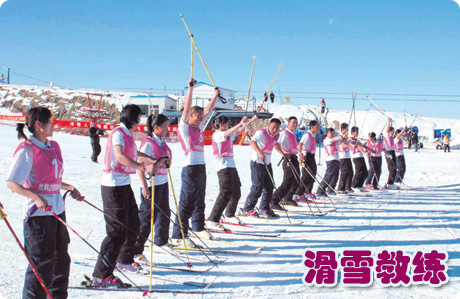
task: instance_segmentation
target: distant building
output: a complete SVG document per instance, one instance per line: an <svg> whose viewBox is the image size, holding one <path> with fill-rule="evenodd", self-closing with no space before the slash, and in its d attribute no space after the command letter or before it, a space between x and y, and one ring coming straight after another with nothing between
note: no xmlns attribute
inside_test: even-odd
<svg viewBox="0 0 460 299"><path fill-rule="evenodd" d="M132 95L130 103L138 105L141 109L142 113L140 116L145 117L151 114L157 114L170 111L177 111L177 100L167 96L138 95L133 97Z"/></svg>
<svg viewBox="0 0 460 299"><path fill-rule="evenodd" d="M193 94L193 98L192 106L199 106L204 108L209 102L212 98L214 94L214 86L203 82L197 82L194 87ZM218 100L215 106L216 110L234 110L235 104L235 95L236 91L220 87L221 96L225 98L226 103L221 102L223 101ZM185 97L182 97L179 101L179 110L183 109L182 108ZM188 85L184 91L184 95L187 91Z"/></svg>

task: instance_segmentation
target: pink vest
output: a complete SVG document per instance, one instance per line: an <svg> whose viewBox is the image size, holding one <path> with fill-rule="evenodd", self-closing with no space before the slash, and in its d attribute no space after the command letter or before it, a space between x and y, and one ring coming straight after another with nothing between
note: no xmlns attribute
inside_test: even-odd
<svg viewBox="0 0 460 299"><path fill-rule="evenodd" d="M287 130L285 130L286 136L288 137L289 145L289 150L285 149L284 147L284 150L289 154L296 154L298 153L297 144L297 136L289 131Z"/></svg>
<svg viewBox="0 0 460 299"><path fill-rule="evenodd" d="M141 148L145 143L150 142L152 145L154 150L154 154L156 159L167 156L172 159L172 153L166 142L163 142L163 145L159 145L153 138L149 137L145 137L142 141L141 144ZM168 175L168 170L165 165L162 164L158 166L158 170L156 174L156 176L163 175Z"/></svg>
<svg viewBox="0 0 460 299"><path fill-rule="evenodd" d="M353 157L362 157L364 156L362 152L360 150L358 146L351 148L351 151L353 155ZM357 145L358 141L357 139L352 139L353 141L353 145L356 142Z"/></svg>
<svg viewBox="0 0 460 299"><path fill-rule="evenodd" d="M190 146L189 150L188 148L187 150L186 145L184 141L183 136L181 136L179 131L177 131L177 134L179 138L181 145L185 155L187 155L190 151L203 152L204 152L204 135L202 131L199 127L188 124L188 138Z"/></svg>
<svg viewBox="0 0 460 299"><path fill-rule="evenodd" d="M399 139L396 143L395 145L395 149L396 153L399 153L403 152L403 138L399 138Z"/></svg>
<svg viewBox="0 0 460 299"><path fill-rule="evenodd" d="M258 129L264 134L265 140L265 145L262 151L265 155L271 155L272 151L276 141L277 141L279 137L279 133L275 134L275 136L271 136L267 131L268 130L264 128L262 129Z"/></svg>
<svg viewBox="0 0 460 299"><path fill-rule="evenodd" d="M220 151L216 142L212 138L212 145L213 153L215 157L220 158L224 157L231 158L233 157L233 145L229 135L225 140L226 141L221 142Z"/></svg>
<svg viewBox="0 0 460 299"><path fill-rule="evenodd" d="M60 148L57 142L53 141L50 141L51 148L47 149L41 148L29 141L21 142L15 152L23 148L31 148L33 153L33 167L35 174L35 183L30 187L26 180L24 187L35 193L42 194L56 194L60 192L63 172L63 161Z"/></svg>
<svg viewBox="0 0 460 299"><path fill-rule="evenodd" d="M367 142L367 146L371 149L375 151L375 153L370 152L370 156L375 157L379 157L381 156L381 152L383 148L383 143L380 141L376 141L378 142L374 144L368 140Z"/></svg>
<svg viewBox="0 0 460 299"><path fill-rule="evenodd" d="M104 168L103 170L105 173L114 172L125 174L132 174L136 173L136 169L126 166L115 160L112 141L113 134L118 131L118 132L122 133L123 137L124 145L123 153L128 157L135 161L137 160L137 149L135 144L134 137L129 135L120 127L115 129L109 134L106 149L104 161ZM115 167L111 166L111 161L115 161L116 163Z"/></svg>
<svg viewBox="0 0 460 299"><path fill-rule="evenodd" d="M307 140L309 141L309 147L304 150L307 150L305 151L314 155L316 152L316 140L315 136L310 132L312 131L308 131L307 134L309 134L309 136Z"/></svg>
<svg viewBox="0 0 460 299"><path fill-rule="evenodd" d="M350 148L348 147L344 148L346 147L339 146L339 152L344 153L346 153L350 151ZM346 144L350 144L349 143L348 141L342 141L342 143Z"/></svg>
<svg viewBox="0 0 460 299"><path fill-rule="evenodd" d="M394 136L385 136L384 138L385 146L387 151L390 150L395 150L395 147Z"/></svg>
<svg viewBox="0 0 460 299"><path fill-rule="evenodd" d="M339 142L335 141L337 142L330 143L329 145L324 144L324 148L327 155L330 156L334 156L338 155L338 151L339 151L337 144Z"/></svg>

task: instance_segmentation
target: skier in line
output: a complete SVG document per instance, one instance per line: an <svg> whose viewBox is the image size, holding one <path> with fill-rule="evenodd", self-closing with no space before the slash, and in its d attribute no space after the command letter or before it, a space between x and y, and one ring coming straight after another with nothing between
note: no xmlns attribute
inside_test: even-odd
<svg viewBox="0 0 460 299"><path fill-rule="evenodd" d="M225 116L220 116L214 119L213 123L215 131L212 137L212 142L213 154L216 160L216 166L219 183L219 193L206 223L207 228L212 229L218 229L222 230L223 228L220 224L221 218L225 209L224 222L240 224L240 220L234 216L237 209L238 202L241 196L241 184L233 155L233 142L238 134L240 134L245 130L246 125L255 121L258 118L255 116L247 123L247 117L243 117L240 123L230 128L229 127L229 119Z"/></svg>
<svg viewBox="0 0 460 299"><path fill-rule="evenodd" d="M287 159L283 159L282 165L283 171L283 182L275 191L272 196L272 200L271 209L282 211L285 209L279 204L280 202L284 205L297 206L297 204L293 199L299 184L296 177L296 173L300 174L299 163L297 156L298 152L297 137L294 131L297 129L298 121L296 117L292 116L288 118L288 127L280 133L278 141L284 154ZM293 165L294 169L291 169Z"/></svg>
<svg viewBox="0 0 460 299"><path fill-rule="evenodd" d="M348 139L348 123L341 123L341 132L342 140L339 145L340 176L337 190L340 194L344 194L353 193L352 186L353 171L350 150L353 146L349 143L352 138Z"/></svg>
<svg viewBox="0 0 460 299"><path fill-rule="evenodd" d="M406 127L402 130L400 129L396 130L395 144L396 162L396 167L397 171L395 180L395 184L400 185L398 186L399 188L403 180L406 170L406 166L403 147L403 140L405 136L407 136L408 132L410 132L412 128L407 129L407 127Z"/></svg>
<svg viewBox="0 0 460 299"><path fill-rule="evenodd" d="M334 128L328 128L326 132L326 137L324 141L324 149L327 155L326 160L326 172L320 185L317 190L317 196L326 196L325 192L326 188L329 195L335 195L333 188L335 188L339 177L340 162L339 161L339 142L344 139L342 135L335 136L335 132Z"/></svg>
<svg viewBox="0 0 460 299"><path fill-rule="evenodd" d="M385 157L389 173L387 182L384 188L394 190L399 188L395 184L394 186L394 181L396 177L397 168L396 167L395 141L394 134L394 129L392 126L392 121L389 117L386 132L387 133L384 137L385 149Z"/></svg>
<svg viewBox="0 0 460 299"><path fill-rule="evenodd" d="M351 128L352 142L353 146L352 150L353 162L355 167L355 171L354 175L352 179L352 187L355 191L360 192L369 192L364 188L363 188L365 180L368 174L368 172L365 161L364 156L369 157L369 153L363 148L362 144L359 143L358 138L359 132L359 128L355 126Z"/></svg>
<svg viewBox="0 0 460 299"><path fill-rule="evenodd" d="M90 125L91 126L89 130L88 131L88 135L89 135L92 148L92 153L91 160L96 163L98 163L98 157L101 152L100 140L100 136L104 135L107 132L97 127L96 128L96 124L93 120Z"/></svg>
<svg viewBox="0 0 460 299"><path fill-rule="evenodd" d="M204 122L209 116L213 110L220 93L218 88L215 89L213 97L204 109L198 106L192 106L192 98L195 79L190 78L188 84L188 88L183 107L183 112L178 127L178 135L182 149L185 155L185 161L181 176L182 182L179 207L179 214L176 218L174 228L173 226L172 240L173 246L187 247L187 248L196 246L187 236L189 228L189 220L191 217L192 227L198 237L205 239L212 239L212 235L205 229L205 205L206 183L206 165L204 154ZM184 243L180 229L179 216L182 222L182 226L186 244Z"/></svg>
<svg viewBox="0 0 460 299"><path fill-rule="evenodd" d="M295 201L300 202L307 202L308 200L315 199L315 196L312 192L315 179L317 172L317 167L315 159L316 149L317 146L316 141L316 135L319 131L319 124L317 120L313 120L309 122L309 126L310 130L303 135L298 145L298 149L299 161L305 165L302 168L302 174L301 179L303 183L300 184L296 191L296 195L294 197ZM310 175L305 168L306 166L312 175ZM302 153L305 152L305 155ZM305 187L307 188L305 191Z"/></svg>
<svg viewBox="0 0 460 299"><path fill-rule="evenodd" d="M381 139L376 140L376 134L373 132L369 134L369 138L367 142L367 146L375 152L370 152L369 159L369 170L368 175L366 179L366 184L365 188L369 190L374 190L372 191L380 190L378 186L379 181L381 173L381 169L382 161L381 153L383 148L383 143Z"/></svg>
<svg viewBox="0 0 460 299"><path fill-rule="evenodd" d="M281 147L277 142L279 138L279 131L281 124L280 120L276 118L272 118L267 127L256 131L250 143L251 147L253 150L250 165L252 186L248 195L242 212L244 216L259 217L259 215L266 217L276 218L280 217L269 207L272 197L274 187L270 177L273 175L271 160L271 155L274 148L283 155ZM259 212L254 210L258 200L258 199L262 194L262 198L259 207Z"/></svg>
<svg viewBox="0 0 460 299"><path fill-rule="evenodd" d="M105 216L106 228L106 236L102 242L98 259L93 272L93 285L101 287L121 287L124 283L113 274L115 264L118 269L133 273L143 272L142 267L134 261L135 251L135 246L137 235L128 231L127 227L135 231L139 231L139 220L137 204L131 186L130 175L139 170L149 173L156 173L159 165L153 164L147 165L143 163L155 163L156 160L138 151L134 140L133 133L139 126L141 113L141 109L136 105L128 105L122 108L120 116L121 125L109 134L105 151L104 168L101 183L101 190L104 209L106 213L124 224L123 226L109 217Z"/></svg>
<svg viewBox="0 0 460 299"><path fill-rule="evenodd" d="M51 112L45 107L33 107L25 115L26 123L17 125L18 138L26 140L20 143L15 152L12 165L7 178L7 187L14 192L27 198L24 207L24 246L25 250L32 260L37 271L40 275L48 289L54 298L67 298L70 267L70 257L68 253L68 245L70 241L66 226L53 216L46 208L52 206L52 211L65 221L65 204L59 190L71 190L71 196L78 200L84 199L75 187L62 181L63 171L63 160L59 144L47 138L52 137L54 126L51 119ZM23 298L48 298L46 293L29 265L26 272L23 293ZM24 134L24 124L32 134L29 138Z"/></svg>
<svg viewBox="0 0 460 299"><path fill-rule="evenodd" d="M155 159L165 158L164 163L159 166L154 178L154 202L156 206L154 208L154 244L173 254L177 254L173 247L168 243L169 235L170 217L171 213L169 203L168 169L171 163L172 153L164 139L168 131L169 123L169 118L162 114L155 115L151 114L147 119L147 124L148 136L143 139L140 148L140 152ZM151 232L151 211L152 179L147 180L145 172L137 169L137 173L141 182L141 203L139 208L140 232L136 242L136 256L135 260L148 264L149 262L143 254L145 244Z"/></svg>

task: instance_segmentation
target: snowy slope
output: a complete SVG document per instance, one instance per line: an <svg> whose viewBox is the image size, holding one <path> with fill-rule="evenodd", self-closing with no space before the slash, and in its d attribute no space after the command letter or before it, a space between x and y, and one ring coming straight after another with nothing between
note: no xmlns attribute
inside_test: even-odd
<svg viewBox="0 0 460 299"><path fill-rule="evenodd" d="M226 262L204 274L195 274L165 270L157 270L155 275L182 281L215 281L204 295L180 295L162 294L161 298L240 298L245 297L268 298L327 298L340 296L340 298L455 298L460 290L460 251L458 247L460 208L460 180L458 174L460 167L460 151L454 150L449 154L430 149L423 149L418 153L406 152L407 173L405 183L410 186L430 186L425 190L398 191L390 194L383 193L368 197L350 198L347 203L337 203L338 209L323 217L317 218L295 215L290 218L304 223L291 226L285 222L259 222L257 226L273 229L288 229L278 238L265 238L228 235L217 235L223 239L241 245L266 246L262 253L256 256L230 256ZM402 250L409 255L418 250L426 251L433 250L449 252L449 283L439 288L424 286L398 287L384 287L376 283L367 288L347 287L340 284L333 288L306 287L301 281L306 269L302 264L302 256L307 248L314 250L337 250L362 248L373 250ZM56 133L54 138L61 146L65 163L64 181L74 184L85 195L87 200L101 207L100 180L103 165L90 162L91 149L88 137ZM20 298L27 263L18 246L4 224L0 223L0 293L6 298ZM103 214L88 205L69 199L67 203L67 218L70 225L98 249L105 234ZM78 285L84 273L91 275L93 269L95 253L75 235L69 232L71 237L69 252L72 258L70 285ZM11 224L22 241L22 198L16 194L12 194L2 182L0 186L1 199ZM13 127L0 125L1 153L0 179L4 182L18 141ZM247 147L235 147L235 157L242 184L242 206L250 187L249 161L251 148ZM206 147L207 177L206 215L208 216L218 192L218 183L210 146ZM69 298L139 298L140 293L122 293L70 290ZM172 169L174 187L177 196L181 187L180 174L183 157L179 144L171 144L174 158ZM285 118L291 115L310 118L305 107L272 105L276 115ZM155 255L153 260L163 265L181 266L178 261L161 255ZM348 121L349 115L344 112L330 111L328 120ZM379 124L379 115L368 112L366 119L369 123L368 128ZM130 276L134 281L142 286L149 286L149 277ZM282 168L274 166L274 178L278 185L282 179ZM133 189L138 197L139 180L133 175ZM420 120L419 128L431 129L431 122ZM398 122L405 123L401 115L387 113ZM357 112L357 124L363 121L366 112ZM325 170L325 164L323 160L317 172L322 176ZM381 185L388 175L384 161ZM209 247L218 248L227 246L208 242ZM106 139L102 139L101 157L103 157ZM446 120L445 124L458 124L459 120ZM157 286L165 284L165 281L153 280ZM274 165L280 160L276 153L273 158ZM186 289L191 287L176 284L175 287ZM203 267L204 263L192 262L198 267ZM440 126L444 125L439 119L435 121ZM174 205L171 193L170 204Z"/></svg>

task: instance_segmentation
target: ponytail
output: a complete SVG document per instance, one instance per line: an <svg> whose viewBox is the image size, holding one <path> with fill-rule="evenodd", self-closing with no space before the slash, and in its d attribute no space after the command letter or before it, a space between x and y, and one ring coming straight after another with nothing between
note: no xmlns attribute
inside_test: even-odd
<svg viewBox="0 0 460 299"><path fill-rule="evenodd" d="M17 133L18 131L18 138L19 140L23 139L27 141L29 140L25 134L24 132L24 128L26 124L24 123L17 123L16 128Z"/></svg>

